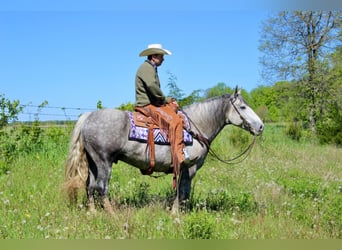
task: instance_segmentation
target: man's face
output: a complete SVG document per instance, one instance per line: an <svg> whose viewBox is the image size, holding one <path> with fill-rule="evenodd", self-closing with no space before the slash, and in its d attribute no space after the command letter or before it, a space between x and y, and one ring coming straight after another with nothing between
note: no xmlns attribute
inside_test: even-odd
<svg viewBox="0 0 342 250"><path fill-rule="evenodd" d="M152 58L153 63L157 66L157 67L161 65L164 60L164 55L162 54L155 54L157 55L153 55Z"/></svg>

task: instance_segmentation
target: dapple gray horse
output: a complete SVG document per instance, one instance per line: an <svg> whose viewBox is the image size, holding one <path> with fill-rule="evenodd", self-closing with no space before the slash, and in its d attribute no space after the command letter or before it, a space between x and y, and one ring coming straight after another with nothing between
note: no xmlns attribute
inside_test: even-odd
<svg viewBox="0 0 342 250"><path fill-rule="evenodd" d="M149 168L149 159L146 155L146 144L141 142L129 140L128 137L131 127L127 112L114 109L103 109L89 113L83 114L76 123L71 140L69 155L66 164L66 179L65 186L71 201L76 201L79 188L86 188L89 209L95 210L94 195L96 191L101 200L103 207L108 213L113 211L107 195L112 168L112 164L120 160L143 170ZM191 146L186 146L187 151L191 158L191 165L181 168L178 181L176 196L173 205L173 211L177 211L181 201L189 199L191 187L191 181L204 162L209 150L208 146L226 125L231 124L242 128L256 136L262 133L264 126L263 122L247 104L236 88L234 93L213 98L184 107L183 111L188 115L193 133L206 138L209 144L205 144L196 139ZM165 145L155 145L155 162L154 172L168 172L171 165L170 147Z"/></svg>

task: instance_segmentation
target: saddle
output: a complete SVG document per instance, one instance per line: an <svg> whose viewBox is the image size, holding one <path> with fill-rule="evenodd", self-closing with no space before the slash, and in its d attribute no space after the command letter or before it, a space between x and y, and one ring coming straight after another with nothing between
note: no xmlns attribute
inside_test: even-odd
<svg viewBox="0 0 342 250"><path fill-rule="evenodd" d="M153 143L160 145L170 145L170 142L167 133L159 128L154 122L152 118L145 115L139 112L132 112L128 111L129 118L131 127L129 135L129 140L133 140L148 143L149 139L149 128L151 131L150 137L153 133ZM177 111L183 118L184 129L183 130L183 140L185 145L192 145L193 141L193 138L190 132L190 123L186 115L181 111Z"/></svg>
<svg viewBox="0 0 342 250"><path fill-rule="evenodd" d="M152 175L155 164L155 144L164 145L170 145L170 141L167 134L167 131L163 131L153 120L149 115L145 113L143 109L135 109L138 111L132 112L127 110L129 118L131 127L129 134L129 140L133 140L145 143L147 143L146 152L147 150L150 158L149 166L147 170L141 170L141 173L145 175ZM193 137L190 131L190 123L186 115L182 111L178 111L178 114L182 117L183 121L183 140L185 145L192 145L193 141ZM165 173L173 173L172 167Z"/></svg>

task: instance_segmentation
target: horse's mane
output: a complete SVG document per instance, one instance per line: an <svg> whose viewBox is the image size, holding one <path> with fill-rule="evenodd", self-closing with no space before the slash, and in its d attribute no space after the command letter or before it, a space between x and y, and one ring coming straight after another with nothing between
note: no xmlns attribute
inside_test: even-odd
<svg viewBox="0 0 342 250"><path fill-rule="evenodd" d="M225 100L229 100L231 94L225 94L225 95L213 97L190 105L184 106L183 110L191 119L195 123L199 125L204 128L207 127L220 127L220 125L224 120L224 111L228 102Z"/></svg>
<svg viewBox="0 0 342 250"><path fill-rule="evenodd" d="M208 107L211 107L212 109L212 105L208 105L206 104L210 104L213 102L217 103L217 100L225 100L230 98L231 94L224 94L224 95L212 97L204 100L187 105L182 108L185 110L190 110L194 109L198 111L202 111L200 110L202 109L208 109ZM199 110L197 109L201 109Z"/></svg>

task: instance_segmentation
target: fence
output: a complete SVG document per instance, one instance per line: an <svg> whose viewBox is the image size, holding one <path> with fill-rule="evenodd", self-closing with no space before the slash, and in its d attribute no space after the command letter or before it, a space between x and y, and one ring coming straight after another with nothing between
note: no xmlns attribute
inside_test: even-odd
<svg viewBox="0 0 342 250"><path fill-rule="evenodd" d="M65 121L73 120L77 120L79 116L83 113L96 110L96 108L85 108L65 107L47 106L39 105L33 105L29 104L27 105L23 105L23 111L19 114L18 119L18 121L32 121L36 120L43 121L48 121L67 120Z"/></svg>

